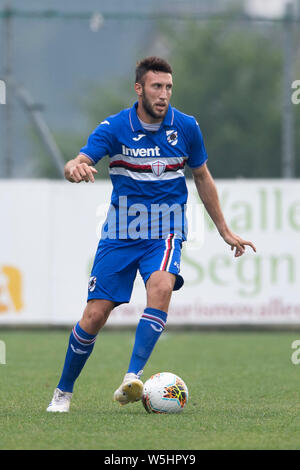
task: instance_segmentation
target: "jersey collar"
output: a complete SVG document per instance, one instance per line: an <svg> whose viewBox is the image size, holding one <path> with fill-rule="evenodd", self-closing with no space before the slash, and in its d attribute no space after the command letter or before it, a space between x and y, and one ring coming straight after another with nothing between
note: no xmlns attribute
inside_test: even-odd
<svg viewBox="0 0 300 470"><path fill-rule="evenodd" d="M138 102L135 102L133 106L129 111L129 120L131 128L133 132L142 131L143 131L143 129L137 115L137 108ZM166 115L162 123L162 126L172 126L174 122L174 111L170 104L169 105L168 110Z"/></svg>

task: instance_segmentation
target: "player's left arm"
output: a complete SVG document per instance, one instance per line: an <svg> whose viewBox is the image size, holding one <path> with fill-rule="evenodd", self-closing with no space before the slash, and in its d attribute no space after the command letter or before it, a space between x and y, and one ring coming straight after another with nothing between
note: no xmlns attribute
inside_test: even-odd
<svg viewBox="0 0 300 470"><path fill-rule="evenodd" d="M232 232L227 225L221 207L215 183L205 162L202 166L192 169L193 177L199 196L203 203L207 211L225 242L231 246L231 250L235 250L235 257L238 257L244 254L246 245L250 246L256 253L256 249L252 242L244 240L240 237Z"/></svg>

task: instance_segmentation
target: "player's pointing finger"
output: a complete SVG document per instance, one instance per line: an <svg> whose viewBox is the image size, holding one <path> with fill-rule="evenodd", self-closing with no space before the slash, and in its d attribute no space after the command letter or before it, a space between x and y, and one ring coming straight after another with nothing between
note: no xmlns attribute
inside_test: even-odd
<svg viewBox="0 0 300 470"><path fill-rule="evenodd" d="M242 241L243 245L247 245L251 247L252 248L254 252L256 252L256 248L252 242L250 241L243 241L245 240Z"/></svg>
<svg viewBox="0 0 300 470"><path fill-rule="evenodd" d="M88 177L90 182L95 182L95 179L92 171L91 170L90 168L87 172L88 173Z"/></svg>

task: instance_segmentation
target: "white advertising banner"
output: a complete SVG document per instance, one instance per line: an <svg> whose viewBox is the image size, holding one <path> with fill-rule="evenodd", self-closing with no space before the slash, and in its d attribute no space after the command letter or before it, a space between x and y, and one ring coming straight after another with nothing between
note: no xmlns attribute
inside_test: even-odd
<svg viewBox="0 0 300 470"><path fill-rule="evenodd" d="M257 249L256 254L248 246L243 257L234 258L233 252L220 236L200 203L193 182L188 182L189 194L188 209L189 235L182 252L181 273L185 281L183 288L173 294L167 323L172 325L300 324L300 180L216 180L223 213L231 230L255 244ZM102 225L110 199L111 185L110 181L98 181L93 184L71 184L67 182L38 180L1 180L0 188L0 324L71 325L80 318L86 303L88 280ZM108 321L109 325L135 325L145 306L145 290L142 279L138 276L135 283L131 301L114 309Z"/></svg>

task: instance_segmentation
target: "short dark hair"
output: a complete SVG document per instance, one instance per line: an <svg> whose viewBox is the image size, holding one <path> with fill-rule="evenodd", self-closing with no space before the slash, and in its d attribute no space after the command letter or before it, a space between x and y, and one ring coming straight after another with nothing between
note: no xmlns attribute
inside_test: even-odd
<svg viewBox="0 0 300 470"><path fill-rule="evenodd" d="M136 83L142 83L142 79L145 74L149 71L169 73L172 74L172 69L169 63L165 60L161 58L155 56L151 56L145 58L140 61L137 62L136 67Z"/></svg>

